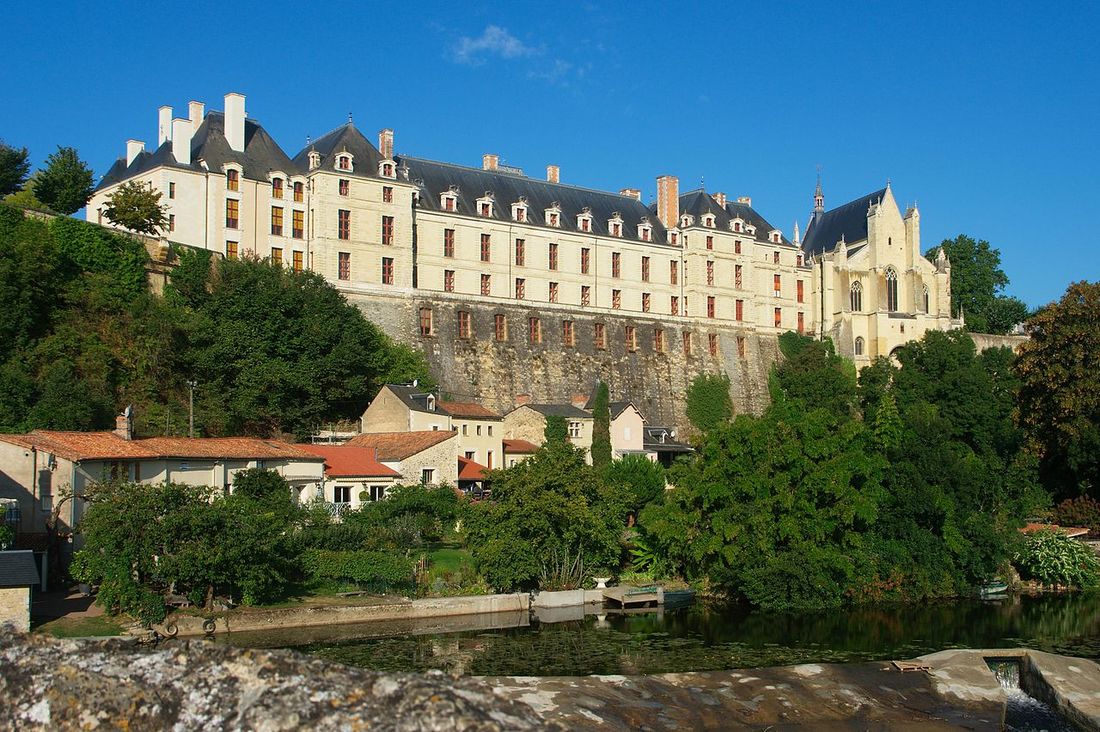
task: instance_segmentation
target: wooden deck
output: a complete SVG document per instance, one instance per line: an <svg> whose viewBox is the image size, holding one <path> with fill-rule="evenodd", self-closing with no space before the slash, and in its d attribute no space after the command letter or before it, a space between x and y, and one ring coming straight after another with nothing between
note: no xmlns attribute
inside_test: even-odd
<svg viewBox="0 0 1100 732"><path fill-rule="evenodd" d="M602 589L604 602L613 607L628 608L651 607L659 607L664 605L664 593L662 587L657 585L642 587L637 587L626 585L607 588Z"/></svg>

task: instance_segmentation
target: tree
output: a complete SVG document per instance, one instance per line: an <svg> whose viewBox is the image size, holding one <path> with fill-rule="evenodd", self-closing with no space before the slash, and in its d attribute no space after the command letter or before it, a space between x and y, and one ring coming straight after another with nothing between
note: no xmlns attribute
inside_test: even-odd
<svg viewBox="0 0 1100 732"><path fill-rule="evenodd" d="M546 424L544 430L544 441L547 443L568 443L568 428L566 420L562 415L548 415L546 418Z"/></svg>
<svg viewBox="0 0 1100 732"><path fill-rule="evenodd" d="M162 193L137 181L130 181L120 185L108 198L103 211L108 220L117 225L140 234L156 236L168 226L167 204L160 204Z"/></svg>
<svg viewBox="0 0 1100 732"><path fill-rule="evenodd" d="M66 215L74 213L85 206L94 189L94 176L92 171L79 157L74 147L59 147L57 151L47 158L45 167L38 177L35 188L36 197L53 210Z"/></svg>
<svg viewBox="0 0 1100 732"><path fill-rule="evenodd" d="M666 487L665 470L660 464L643 455L635 454L628 454L609 464L603 474L604 480L611 489L616 490L623 496L623 502L630 511L636 513L649 504L659 499L664 494Z"/></svg>
<svg viewBox="0 0 1100 732"><path fill-rule="evenodd" d="M0 139L0 198L7 196L21 190L28 175L30 166L28 158L29 154L27 148L16 148L6 144Z"/></svg>
<svg viewBox="0 0 1100 732"><path fill-rule="evenodd" d="M1018 403L1019 422L1039 456L1043 481L1056 497L1068 499L1084 493L1100 499L1100 283L1072 283L1061 300L1042 309L1028 322L1030 339L1020 347L1015 370L1021 382Z"/></svg>
<svg viewBox="0 0 1100 732"><path fill-rule="evenodd" d="M694 427L704 433L720 425L728 422L733 416L733 406L729 395L730 385L729 377L724 373L719 374L699 374L693 379L686 396L686 415Z"/></svg>
<svg viewBox="0 0 1100 732"><path fill-rule="evenodd" d="M1006 333L1026 315L1026 307L1020 300L1000 295L1001 291L1009 284L1009 279L1001 268L1001 254L985 240L976 240L966 235L961 234L954 239L947 239L926 253L927 258L934 261L942 248L951 262L951 291L952 315L958 317L960 313L964 314L968 329L975 332Z"/></svg>
<svg viewBox="0 0 1100 732"><path fill-rule="evenodd" d="M612 457L612 451L610 435L610 418L609 391L607 385L601 381L597 384L597 389L593 405L593 440L591 450L592 463L595 468L602 469L611 463Z"/></svg>
<svg viewBox="0 0 1100 732"><path fill-rule="evenodd" d="M836 354L831 338L820 341L792 332L788 332L780 336L780 348L786 360L774 367L772 375L772 399L791 399L801 401L806 409L823 408L842 416L851 414L856 402L856 374L852 362Z"/></svg>

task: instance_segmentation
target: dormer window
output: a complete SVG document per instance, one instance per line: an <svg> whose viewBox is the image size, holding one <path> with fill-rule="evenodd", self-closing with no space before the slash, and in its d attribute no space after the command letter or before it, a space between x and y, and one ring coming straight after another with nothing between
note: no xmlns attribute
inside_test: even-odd
<svg viewBox="0 0 1100 732"><path fill-rule="evenodd" d="M230 169L226 171L226 187L228 191L239 191L239 172L235 169Z"/></svg>
<svg viewBox="0 0 1100 732"><path fill-rule="evenodd" d="M477 199L477 210L479 215L483 217L493 217L494 204L493 197L491 192L486 192L482 198Z"/></svg>
<svg viewBox="0 0 1100 732"><path fill-rule="evenodd" d="M352 171L352 158L350 154L346 153L342 153L336 157L336 166L338 170L347 171Z"/></svg>
<svg viewBox="0 0 1100 732"><path fill-rule="evenodd" d="M614 237L621 237L622 233L623 221L620 213L616 211L608 222L609 234Z"/></svg>
<svg viewBox="0 0 1100 732"><path fill-rule="evenodd" d="M749 234L754 235L756 231L756 227L750 224L745 225L745 229Z"/></svg>
<svg viewBox="0 0 1100 732"><path fill-rule="evenodd" d="M677 245L679 240L678 239L678 232L673 231L669 233L669 243L672 245Z"/></svg>
<svg viewBox="0 0 1100 732"><path fill-rule="evenodd" d="M643 218L642 222L638 226L638 237L641 241L648 242L652 240L652 226L649 224L648 219Z"/></svg>
<svg viewBox="0 0 1100 732"><path fill-rule="evenodd" d="M434 395L429 394L426 398L426 407L428 411L435 411L436 407L436 400Z"/></svg>
<svg viewBox="0 0 1100 732"><path fill-rule="evenodd" d="M692 225L694 220L692 216L688 214L683 214L680 221L681 228L686 228Z"/></svg>
<svg viewBox="0 0 1100 732"><path fill-rule="evenodd" d="M555 227L560 227L561 208L559 202L554 202L551 207L545 210L546 222L548 226Z"/></svg>
<svg viewBox="0 0 1100 732"><path fill-rule="evenodd" d="M440 205L442 210L450 212L456 211L457 205L457 192L453 189L441 194L440 199Z"/></svg>
<svg viewBox="0 0 1100 732"><path fill-rule="evenodd" d="M319 167L321 163L321 154L314 150L309 153L309 167L311 170Z"/></svg>
<svg viewBox="0 0 1100 732"><path fill-rule="evenodd" d="M528 207L525 198L521 198L520 200L512 205L512 216L514 221L522 223L526 223L528 219L527 216Z"/></svg>
<svg viewBox="0 0 1100 732"><path fill-rule="evenodd" d="M577 227L579 231L586 233L592 232L592 223L593 221L590 207L585 206L583 210L577 217Z"/></svg>
<svg viewBox="0 0 1100 732"><path fill-rule="evenodd" d="M732 231L739 233L744 231L744 222L739 216L731 221L731 227Z"/></svg>
<svg viewBox="0 0 1100 732"><path fill-rule="evenodd" d="M703 223L705 227L711 228L715 228L715 217L711 214L707 214L703 219Z"/></svg>
<svg viewBox="0 0 1100 732"><path fill-rule="evenodd" d="M391 160L384 160L379 163L379 175L383 177L392 179L396 178L396 168L395 163Z"/></svg>
<svg viewBox="0 0 1100 732"><path fill-rule="evenodd" d="M771 241L774 243L781 243L781 233L777 230L772 230L770 234Z"/></svg>

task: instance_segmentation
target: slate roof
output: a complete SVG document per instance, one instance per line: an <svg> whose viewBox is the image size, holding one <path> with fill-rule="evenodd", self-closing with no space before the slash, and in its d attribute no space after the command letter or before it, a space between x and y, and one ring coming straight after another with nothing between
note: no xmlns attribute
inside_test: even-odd
<svg viewBox="0 0 1100 732"><path fill-rule="evenodd" d="M436 414L440 413L447 414L440 409L440 402L437 397L435 404L435 409L428 409L428 396L435 396L433 392L427 391L417 386L400 384L386 384L385 387L401 400L406 407L413 411Z"/></svg>
<svg viewBox="0 0 1100 732"><path fill-rule="evenodd" d="M477 462L462 456L458 456L458 480L463 481L477 481L484 480L487 476L487 468Z"/></svg>
<svg viewBox="0 0 1100 732"><path fill-rule="evenodd" d="M768 241L769 231L780 229L771 224L748 204L728 200L724 209L716 200L702 188L680 194L680 215L689 214L695 217L695 224L701 224L703 218L708 212L715 215L715 228L724 231L730 231L729 223L738 216L749 225L755 227L755 239L761 241ZM792 246L791 242L781 235L781 244Z"/></svg>
<svg viewBox="0 0 1100 732"><path fill-rule="evenodd" d="M662 426L645 426L643 434L643 443L645 450L655 452L666 452L685 453L693 451L690 446L676 441L669 436L674 432L670 428ZM662 432L665 437L662 439Z"/></svg>
<svg viewBox="0 0 1100 732"><path fill-rule="evenodd" d="M399 477L400 473L382 464L378 459L376 450L372 448L350 446L346 444L337 446L303 445L304 450L324 458L326 477Z"/></svg>
<svg viewBox="0 0 1100 732"><path fill-rule="evenodd" d="M592 419L593 415L586 411L570 404L527 404L520 407L526 406L546 416L559 416L576 419Z"/></svg>
<svg viewBox="0 0 1100 732"><path fill-rule="evenodd" d="M348 447L361 447L372 448L376 450L378 460L386 462L400 461L454 437L455 431L421 431L359 434L344 444Z"/></svg>
<svg viewBox="0 0 1100 732"><path fill-rule="evenodd" d="M33 553L29 550L11 550L7 551L0 551L0 587L25 587L39 584L40 580Z"/></svg>
<svg viewBox="0 0 1100 732"><path fill-rule="evenodd" d="M628 408L633 406L640 414L640 410L632 401L626 400L624 401L613 401L609 402L609 414L611 419L614 420ZM595 393L594 391L584 406L584 410L589 414L587 416L593 417L592 412L594 408L595 398Z"/></svg>
<svg viewBox="0 0 1100 732"><path fill-rule="evenodd" d="M526 440L518 439L503 439L503 449L506 454L532 454L538 451L538 446Z"/></svg>
<svg viewBox="0 0 1100 732"><path fill-rule="evenodd" d="M119 158L100 181L96 191L162 166L201 171L200 158L210 170L219 171L225 163L233 162L241 165L244 177L253 180L267 181L269 172L280 171L288 175L304 174L305 169L290 159L257 120L245 119L245 148L242 153L231 149L224 135L224 112L209 111L191 139L191 163L187 165L178 164L173 153L173 141L166 141L154 151L143 151L127 166L124 158Z"/></svg>
<svg viewBox="0 0 1100 732"><path fill-rule="evenodd" d="M455 187L458 193L455 213L479 218L476 201L491 191L495 202L492 219L512 222L512 205L525 196L528 205L527 224L547 226L546 212L556 201L561 208L560 225L556 230L606 236L610 235L608 222L617 211L623 219L623 239L640 241L637 226L645 218L652 227L652 241L663 245L666 241L665 229L654 212L634 197L531 178L503 170L492 171L398 155L399 166L407 167L409 180L421 188L419 207L424 210L441 211L441 194ZM588 206L592 219L592 232L581 232L576 219Z"/></svg>
<svg viewBox="0 0 1100 732"><path fill-rule="evenodd" d="M304 172L309 170L309 155L312 150L321 154L320 166L332 170L334 157L341 152L349 152L352 157L352 171L341 171L351 176L379 178L379 163L382 158L378 149L351 121L314 140L295 155L294 162L298 169Z"/></svg>
<svg viewBox="0 0 1100 732"><path fill-rule="evenodd" d="M77 432L37 430L21 435L0 435L0 440L25 447L52 453L72 461L174 458L203 459L292 459L316 461L320 458L294 445L280 441L240 437L208 438L158 437L144 439L126 440L112 432Z"/></svg>
<svg viewBox="0 0 1100 732"><path fill-rule="evenodd" d="M802 242L802 250L809 256L832 251L842 236L848 244L864 241L868 237L867 213L870 206L882 200L887 190L883 188L825 212L821 216L812 218Z"/></svg>
<svg viewBox="0 0 1100 732"><path fill-rule="evenodd" d="M500 415L477 403L467 402L438 401L437 404L444 412L454 417L462 419L475 419L498 420L503 419Z"/></svg>

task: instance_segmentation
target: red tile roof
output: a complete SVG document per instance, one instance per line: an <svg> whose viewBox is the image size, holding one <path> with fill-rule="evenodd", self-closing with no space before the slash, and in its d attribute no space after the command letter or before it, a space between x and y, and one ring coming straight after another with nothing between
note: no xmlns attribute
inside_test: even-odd
<svg viewBox="0 0 1100 732"><path fill-rule="evenodd" d="M397 477L401 474L378 461L376 450L372 448L350 446L345 444L337 446L301 445L301 448L325 459L325 475L329 477Z"/></svg>
<svg viewBox="0 0 1100 732"><path fill-rule="evenodd" d="M296 445L276 440L240 437L206 438L158 437L134 441L165 457L224 459L296 459L315 460L318 456L303 449L303 445Z"/></svg>
<svg viewBox="0 0 1100 732"><path fill-rule="evenodd" d="M498 420L502 419L501 415L494 412L479 404L470 402L456 402L439 400L438 406L445 411L454 417L469 419L485 419Z"/></svg>
<svg viewBox="0 0 1100 732"><path fill-rule="evenodd" d="M374 448L377 452L377 459L386 462L403 460L454 437L456 433L452 431L424 431L373 433L360 434L347 442L345 446Z"/></svg>
<svg viewBox="0 0 1100 732"><path fill-rule="evenodd" d="M458 480L463 481L480 481L487 477L486 472L488 469L484 466L470 459L460 456L458 458Z"/></svg>
<svg viewBox="0 0 1100 732"><path fill-rule="evenodd" d="M520 439L502 439L504 452L510 454L532 454L539 450L537 446L528 441Z"/></svg>
<svg viewBox="0 0 1100 732"><path fill-rule="evenodd" d="M150 459L162 458L219 459L294 459L316 461L319 457L286 442L253 438L234 437L220 438L196 438L162 437L126 440L112 432L75 432L37 430L23 435L0 435L1 441L49 452L73 461Z"/></svg>

